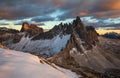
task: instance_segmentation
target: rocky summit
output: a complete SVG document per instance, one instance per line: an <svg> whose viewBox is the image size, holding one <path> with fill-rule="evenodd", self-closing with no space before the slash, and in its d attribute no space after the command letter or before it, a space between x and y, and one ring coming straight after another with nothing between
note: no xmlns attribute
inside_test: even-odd
<svg viewBox="0 0 120 78"><path fill-rule="evenodd" d="M38 56L41 56L48 60L49 62L71 70L77 73L78 74L82 75L86 78L113 78L111 77L119 78L119 74L112 73L115 72L120 73L119 71L120 69L120 58L111 52L112 51L107 50L103 47L104 45L101 41L105 40L100 38L99 39L99 34L98 34L93 26L84 26L84 25L81 20L80 17L77 16L75 20L74 19L72 23L66 24L60 23L60 24L53 27L53 28L46 32L43 32L43 29L38 27L37 26L33 24L29 25L27 22L23 23L22 27L20 32L16 34L12 34L12 38L5 40L2 43L9 48L15 50L26 52L34 54Z"/></svg>
<svg viewBox="0 0 120 78"><path fill-rule="evenodd" d="M36 24L32 24L30 25L26 22L24 22L20 31L21 32L26 32L31 36L38 35L36 34L43 33L43 29L39 27L38 28Z"/></svg>

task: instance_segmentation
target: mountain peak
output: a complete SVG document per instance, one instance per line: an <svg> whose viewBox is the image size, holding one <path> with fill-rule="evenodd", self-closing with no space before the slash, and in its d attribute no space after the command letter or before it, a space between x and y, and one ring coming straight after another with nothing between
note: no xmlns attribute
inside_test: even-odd
<svg viewBox="0 0 120 78"><path fill-rule="evenodd" d="M76 20L80 21L80 17L78 16L77 15Z"/></svg>
<svg viewBox="0 0 120 78"><path fill-rule="evenodd" d="M85 27L81 20L79 16L77 16L75 20L73 22L73 26L75 29L78 28L84 31L86 31Z"/></svg>
<svg viewBox="0 0 120 78"><path fill-rule="evenodd" d="M20 31L21 32L27 31L29 28L29 23L25 22L22 24L22 27Z"/></svg>
<svg viewBox="0 0 120 78"><path fill-rule="evenodd" d="M21 31L19 32L26 32L31 36L38 35L36 34L43 33L43 29L39 27L35 24L32 24L28 25L30 24L26 22L25 21L22 25Z"/></svg>

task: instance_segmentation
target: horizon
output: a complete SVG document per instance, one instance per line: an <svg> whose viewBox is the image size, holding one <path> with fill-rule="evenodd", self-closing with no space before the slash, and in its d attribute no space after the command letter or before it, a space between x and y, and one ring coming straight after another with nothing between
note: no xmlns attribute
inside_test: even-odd
<svg viewBox="0 0 120 78"><path fill-rule="evenodd" d="M106 33L114 32L120 34L120 30L118 29L112 29L108 28L107 30L107 26L105 29L105 27L101 28L102 27L98 28L95 28L95 29L97 32L98 33L101 35L105 34ZM23 26L17 26L17 28L16 26L12 27L13 26L2 26L10 29L15 29L20 31L22 27ZM54 27L53 25L50 29L49 27L48 29L40 26L37 26L43 28L44 30L44 32L49 31L51 29L52 29L52 27ZM13 27L16 27L16 28L15 28ZM0 28L1 28L1 27L0 26ZM114 27L113 26L113 28L114 28Z"/></svg>

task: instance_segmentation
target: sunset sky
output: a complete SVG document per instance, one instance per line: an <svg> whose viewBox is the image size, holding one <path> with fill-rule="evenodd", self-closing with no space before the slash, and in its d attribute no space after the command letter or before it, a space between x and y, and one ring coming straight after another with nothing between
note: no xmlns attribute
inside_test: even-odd
<svg viewBox="0 0 120 78"><path fill-rule="evenodd" d="M120 23L120 0L0 0L0 25L1 27L6 26L11 28L15 28L19 29L21 25L24 21L26 21L30 23L34 23L47 29L52 28L55 24L59 24L61 22L71 22L76 16L80 16L85 25L90 24L96 24L94 25L100 24L97 26L105 26L117 24L113 27L118 27Z"/></svg>

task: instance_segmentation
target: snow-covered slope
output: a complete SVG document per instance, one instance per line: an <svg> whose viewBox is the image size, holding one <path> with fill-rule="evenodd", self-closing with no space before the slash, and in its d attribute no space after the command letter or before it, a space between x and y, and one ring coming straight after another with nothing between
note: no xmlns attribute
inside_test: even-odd
<svg viewBox="0 0 120 78"><path fill-rule="evenodd" d="M63 47L64 49L66 45L68 40L70 39L70 35L66 35L60 36L58 35L56 36L52 39L40 40L42 39L38 40L34 40L36 41L31 40L31 38L27 37L23 37L20 41L19 43L13 44L9 44L8 46L12 49L21 51L30 52L36 52L38 54L47 55L49 57L51 55L56 54L60 52Z"/></svg>
<svg viewBox="0 0 120 78"><path fill-rule="evenodd" d="M55 68L49 65L42 60L35 56L27 53L20 52L9 50L1 49L0 47L0 78L78 78L78 76L74 73L68 70L60 68L56 67L58 68ZM41 60L41 64L40 62Z"/></svg>

